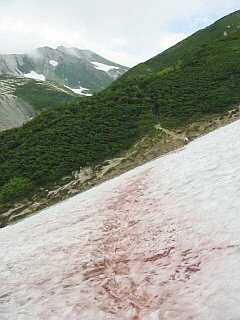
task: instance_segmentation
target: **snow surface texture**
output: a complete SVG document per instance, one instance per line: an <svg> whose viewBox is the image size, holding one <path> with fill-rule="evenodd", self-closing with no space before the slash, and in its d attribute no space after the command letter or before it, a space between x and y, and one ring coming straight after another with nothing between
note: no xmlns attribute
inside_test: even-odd
<svg viewBox="0 0 240 320"><path fill-rule="evenodd" d="M0 233L1 248L0 253L0 320L33 320L60 320L188 320L240 320L240 212L240 122L238 121L192 142L183 149L151 162L66 201L42 211L42 212L15 225L4 228Z"/></svg>
<svg viewBox="0 0 240 320"><path fill-rule="evenodd" d="M49 63L51 65L54 67L58 66L59 63L58 62L54 60L50 60Z"/></svg>
<svg viewBox="0 0 240 320"><path fill-rule="evenodd" d="M92 62L92 63L95 67L97 70L106 71L104 72L109 72L110 70L119 69L119 67L107 65L102 63L96 62Z"/></svg>
<svg viewBox="0 0 240 320"><path fill-rule="evenodd" d="M29 72L31 73L24 74L24 77L29 78L36 80L45 81L46 79L44 75L43 74L39 74L34 71Z"/></svg>

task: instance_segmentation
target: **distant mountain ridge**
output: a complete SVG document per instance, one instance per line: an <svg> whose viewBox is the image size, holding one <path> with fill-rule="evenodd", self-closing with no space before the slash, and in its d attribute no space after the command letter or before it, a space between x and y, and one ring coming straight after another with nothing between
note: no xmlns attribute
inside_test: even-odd
<svg viewBox="0 0 240 320"><path fill-rule="evenodd" d="M0 55L0 74L6 74L14 76L18 76L27 77L43 81L46 80L55 82L61 85L64 85L72 89L77 93L84 94L89 94L103 90L108 86L116 79L126 72L129 68L108 60L89 50L81 50L77 48L69 48L62 46L60 46L55 49L48 47L40 47L29 53L21 54L8 54Z"/></svg>
<svg viewBox="0 0 240 320"><path fill-rule="evenodd" d="M70 101L79 95L84 96L90 96L95 92L100 91L108 86L116 79L128 70L128 68L107 60L91 51L87 50L81 50L77 48L68 48L61 46L56 49L48 47L42 47L35 50L30 53L22 54L12 54L0 55L0 131L20 126L30 120L42 111L52 108Z"/></svg>

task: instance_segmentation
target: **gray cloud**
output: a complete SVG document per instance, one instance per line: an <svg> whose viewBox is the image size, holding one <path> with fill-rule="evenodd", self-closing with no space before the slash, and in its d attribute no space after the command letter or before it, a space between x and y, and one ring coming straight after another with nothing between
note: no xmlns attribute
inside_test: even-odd
<svg viewBox="0 0 240 320"><path fill-rule="evenodd" d="M54 47L58 45L74 46L91 49L117 62L128 65L132 65L151 57L175 43L193 32L226 14L239 8L238 0L181 0L170 0L166 1L156 0L123 0L119 1L109 0L70 0L66 1L60 0L7 0L0 0L0 51L4 53L28 51L38 46L47 45Z"/></svg>

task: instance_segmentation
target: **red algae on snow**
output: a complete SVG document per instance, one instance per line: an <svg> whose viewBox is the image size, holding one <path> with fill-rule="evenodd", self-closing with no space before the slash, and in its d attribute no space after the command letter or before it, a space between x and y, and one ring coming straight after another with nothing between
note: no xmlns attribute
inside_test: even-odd
<svg viewBox="0 0 240 320"><path fill-rule="evenodd" d="M161 320L223 320L240 318L240 257L239 253L240 243L239 229L240 181L239 171L240 167L240 142L232 137L240 136L240 121L192 142L184 149L151 162L75 197L43 211L37 215L0 231L1 250L0 255L0 320L35 320Z"/></svg>

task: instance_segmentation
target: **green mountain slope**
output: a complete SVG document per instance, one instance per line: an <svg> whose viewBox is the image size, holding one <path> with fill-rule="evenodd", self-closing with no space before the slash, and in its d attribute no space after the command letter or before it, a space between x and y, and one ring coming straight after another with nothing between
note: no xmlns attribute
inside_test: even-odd
<svg viewBox="0 0 240 320"><path fill-rule="evenodd" d="M53 82L45 81L47 82L38 81L30 79L26 79L22 85L16 87L15 93L17 97L22 99L26 101L31 104L36 112L40 112L45 111L49 109L54 108L60 105L64 105L69 102L73 101L79 96L73 92L69 89L65 87L59 85Z"/></svg>
<svg viewBox="0 0 240 320"><path fill-rule="evenodd" d="M151 115L146 107L133 106L129 108L123 105L103 104L104 105L84 102L79 106L73 106L62 108L52 109L51 111L45 112L20 128L7 131L0 134L0 168L1 172L0 181L0 186L4 186L14 177L21 177L31 180L33 189L53 183L57 181L64 176L81 167L92 166L96 165L107 158L111 158L123 150L128 148L149 130L151 121Z"/></svg>
<svg viewBox="0 0 240 320"><path fill-rule="evenodd" d="M41 187L51 187L62 178L83 167L95 167L106 160L119 156L144 137L151 137L156 127L166 130L183 131L185 127L190 126L209 117L218 118L240 103L240 12L238 11L222 19L206 29L200 31L167 51L129 71L106 90L91 98L82 99L70 106L45 112L38 117L21 128L5 132L0 134L0 184L1 188L0 201L6 202L6 194L11 190L11 201L29 194L29 190L36 191ZM22 186L26 186L26 193L22 192ZM19 180L15 181L16 176Z"/></svg>
<svg viewBox="0 0 240 320"><path fill-rule="evenodd" d="M214 24L200 31L161 54L138 66L131 70L109 88L106 93L110 97L114 97L115 101L122 101L126 100L130 102L142 101L145 99L155 106L155 110L161 117L162 124L166 126L176 127L208 113L219 113L240 102L240 97L239 83L240 73L240 10L234 13L218 21Z"/></svg>

